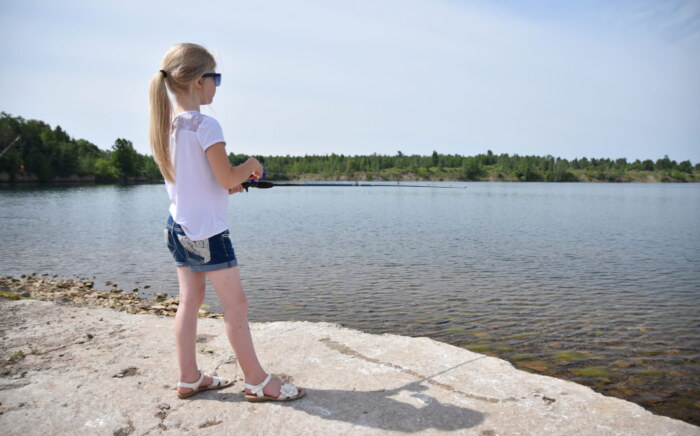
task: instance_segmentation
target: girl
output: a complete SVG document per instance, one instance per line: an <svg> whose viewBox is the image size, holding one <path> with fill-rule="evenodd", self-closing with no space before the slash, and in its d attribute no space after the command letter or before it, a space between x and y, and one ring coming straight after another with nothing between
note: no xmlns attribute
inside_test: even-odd
<svg viewBox="0 0 700 436"><path fill-rule="evenodd" d="M179 397L185 399L205 390L225 388L234 381L207 375L198 370L195 351L197 316L205 294L205 279L210 281L222 304L227 335L245 377L246 401L288 401L301 398L306 391L274 379L263 370L255 352L247 318L247 300L242 288L236 258L229 236L227 221L228 194L242 191L241 183L247 180L258 180L264 172L260 164L254 157L235 167L229 163L221 127L216 120L200 113L200 105L210 104L221 81L221 74L215 72L216 63L212 55L200 45L184 43L173 46L164 56L160 71L153 76L150 85L150 138L151 150L163 176L171 203L169 208L170 214L165 231L165 239L177 266L180 301L175 320L176 349L180 373L177 391ZM170 101L168 89L175 101Z"/></svg>

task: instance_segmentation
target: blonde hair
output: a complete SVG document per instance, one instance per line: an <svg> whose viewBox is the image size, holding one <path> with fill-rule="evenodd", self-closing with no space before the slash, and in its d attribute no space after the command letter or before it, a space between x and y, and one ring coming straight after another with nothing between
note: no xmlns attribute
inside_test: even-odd
<svg viewBox="0 0 700 436"><path fill-rule="evenodd" d="M170 158L170 133L172 118L172 104L168 95L168 90L173 93L181 93L188 92L191 82L202 75L215 70L216 63L212 55L202 46L189 43L181 43L170 48L163 58L160 71L153 76L150 82L150 129L149 133L151 150L155 160L165 180L171 183L175 182L175 170Z"/></svg>

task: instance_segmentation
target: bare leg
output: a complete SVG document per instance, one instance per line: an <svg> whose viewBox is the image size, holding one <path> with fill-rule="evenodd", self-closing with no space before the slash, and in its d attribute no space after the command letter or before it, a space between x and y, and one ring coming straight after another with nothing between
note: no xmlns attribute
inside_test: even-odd
<svg viewBox="0 0 700 436"><path fill-rule="evenodd" d="M197 315L205 296L205 273L193 272L187 267L177 267L179 286L180 300L175 319L174 331L175 335L177 356L180 373L179 380L190 383L196 382L200 376L196 359L196 349ZM211 377L206 377L201 386L207 386L212 383ZM187 393L192 390L188 388L178 388L178 392Z"/></svg>
<svg viewBox="0 0 700 436"><path fill-rule="evenodd" d="M267 375L258 360L254 347L249 327L247 312L248 307L247 298L243 291L238 268L234 267L216 271L208 272L207 276L212 284L221 302L224 313L224 323L229 340L236 354L237 359L244 374L246 384L256 385L264 381ZM280 380L272 379L264 389L265 395L279 397L281 384Z"/></svg>

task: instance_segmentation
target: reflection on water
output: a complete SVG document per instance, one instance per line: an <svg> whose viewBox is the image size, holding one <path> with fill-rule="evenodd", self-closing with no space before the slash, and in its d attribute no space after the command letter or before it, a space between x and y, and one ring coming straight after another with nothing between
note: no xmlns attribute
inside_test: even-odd
<svg viewBox="0 0 700 436"><path fill-rule="evenodd" d="M295 320L330 321L366 331L425 336L507 359L522 369L579 381L607 394L629 399L661 413L700 424L700 363L700 317L697 303L700 296L700 185L643 184L535 184L475 183L448 189L396 187L283 187L233 196L230 204L232 234L254 321ZM139 288L144 292L177 293L176 278L161 236L167 213L167 197L162 185L160 186L0 189L0 217L5 238L0 273L16 275L33 271L68 277L97 276L99 281L115 281L125 289ZM206 303L216 307L215 295L211 292Z"/></svg>

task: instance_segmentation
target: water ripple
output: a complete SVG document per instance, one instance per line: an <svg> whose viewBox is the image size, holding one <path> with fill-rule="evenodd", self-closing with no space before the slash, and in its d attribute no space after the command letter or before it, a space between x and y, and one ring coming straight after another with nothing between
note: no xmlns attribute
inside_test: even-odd
<svg viewBox="0 0 700 436"><path fill-rule="evenodd" d="M700 185L520 184L469 184L467 189L284 188L231 197L231 228L253 321L296 320L329 321L370 332L425 336L510 360L521 369L556 376L587 384L602 392L635 401L659 413L700 423L700 311L700 220ZM125 289L139 288L143 294L158 292L177 294L176 278L161 236L167 212L167 197L162 186L0 189L3 237L1 273L16 275L35 271L69 278L75 276L97 277L96 281L116 281ZM209 293L206 303L216 307L215 294Z"/></svg>

